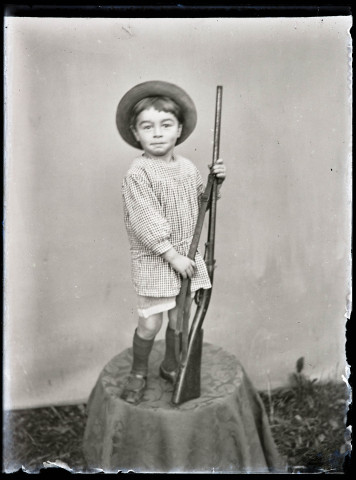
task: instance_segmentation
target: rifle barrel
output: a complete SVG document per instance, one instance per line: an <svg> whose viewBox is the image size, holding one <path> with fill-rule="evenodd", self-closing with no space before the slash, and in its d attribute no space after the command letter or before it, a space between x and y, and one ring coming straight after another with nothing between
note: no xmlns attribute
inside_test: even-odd
<svg viewBox="0 0 356 480"><path fill-rule="evenodd" d="M220 134L221 118L222 104L222 100L223 86L217 86L216 100L215 115L214 138L213 153L213 157L212 164L216 163L217 159L219 158L220 142Z"/></svg>
<svg viewBox="0 0 356 480"><path fill-rule="evenodd" d="M206 245L205 260L208 270L211 282L213 285L213 277L215 265L214 253L215 247L216 212L217 196L217 182L215 178L212 190L209 215L208 240ZM217 86L216 98L215 121L214 135L213 156L213 165L219 157L220 141L221 118L222 106L222 94L223 90L222 86Z"/></svg>

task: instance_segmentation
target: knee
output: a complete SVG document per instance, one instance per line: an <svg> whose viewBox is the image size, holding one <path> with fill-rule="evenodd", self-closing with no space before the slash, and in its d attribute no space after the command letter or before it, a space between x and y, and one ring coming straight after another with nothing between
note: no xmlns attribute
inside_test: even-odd
<svg viewBox="0 0 356 480"><path fill-rule="evenodd" d="M149 340L153 339L156 336L160 329L162 324L162 314L157 314L151 316L147 318L139 317L138 325L137 330L138 335L142 338Z"/></svg>

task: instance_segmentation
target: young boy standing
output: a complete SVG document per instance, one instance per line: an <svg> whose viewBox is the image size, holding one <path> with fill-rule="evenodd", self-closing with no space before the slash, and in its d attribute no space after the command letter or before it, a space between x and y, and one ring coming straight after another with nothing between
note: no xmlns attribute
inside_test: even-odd
<svg viewBox="0 0 356 480"><path fill-rule="evenodd" d="M130 243L132 278L137 295L138 325L134 333L132 370L121 397L129 403L136 404L140 402L146 389L149 357L155 338L162 325L163 312L167 311L169 319L165 335L166 343L165 357L160 367L161 376L172 383L176 381L178 365L175 355L175 329L177 317L176 298L179 292L182 278L191 278L191 294L200 289L212 288L204 260L198 250L194 261L187 257L198 215L201 196L204 190L201 174L191 161L174 153L174 147L184 141L194 130L197 118L195 105L186 92L176 85L161 81L149 81L137 85L127 92L118 105L116 121L118 129L124 140L134 147L143 150L143 154L134 160L123 181L122 190L124 206L124 219ZM212 168L220 184L225 180L226 169L220 158Z"/></svg>

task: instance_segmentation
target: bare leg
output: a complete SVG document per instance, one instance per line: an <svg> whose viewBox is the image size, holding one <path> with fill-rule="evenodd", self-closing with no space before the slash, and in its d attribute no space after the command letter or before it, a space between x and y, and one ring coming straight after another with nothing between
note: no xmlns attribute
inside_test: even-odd
<svg viewBox="0 0 356 480"><path fill-rule="evenodd" d="M169 325L170 328L175 329L177 323L178 309L176 305L174 308L168 311ZM191 302L189 304L189 311L191 308L191 306L193 298L191 298L187 301Z"/></svg>
<svg viewBox="0 0 356 480"><path fill-rule="evenodd" d="M163 318L163 313L162 312L153 315L147 318L139 317L137 330L137 334L142 338L146 340L151 340L155 338L161 327Z"/></svg>

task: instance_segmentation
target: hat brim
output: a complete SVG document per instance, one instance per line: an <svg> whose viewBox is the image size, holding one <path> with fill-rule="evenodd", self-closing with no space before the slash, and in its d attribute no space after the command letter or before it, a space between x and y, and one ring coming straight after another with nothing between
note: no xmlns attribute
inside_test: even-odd
<svg viewBox="0 0 356 480"><path fill-rule="evenodd" d="M197 121L197 115L196 108L193 101L187 93L181 88L174 84L162 81L148 81L137 85L128 91L121 100L117 108L116 117L116 123L119 133L125 141L135 148L142 149L141 145L136 139L130 127L130 119L132 108L141 100L147 97L154 96L167 96L176 102L181 109L183 118L182 132L175 145L177 145L185 141L195 128Z"/></svg>

